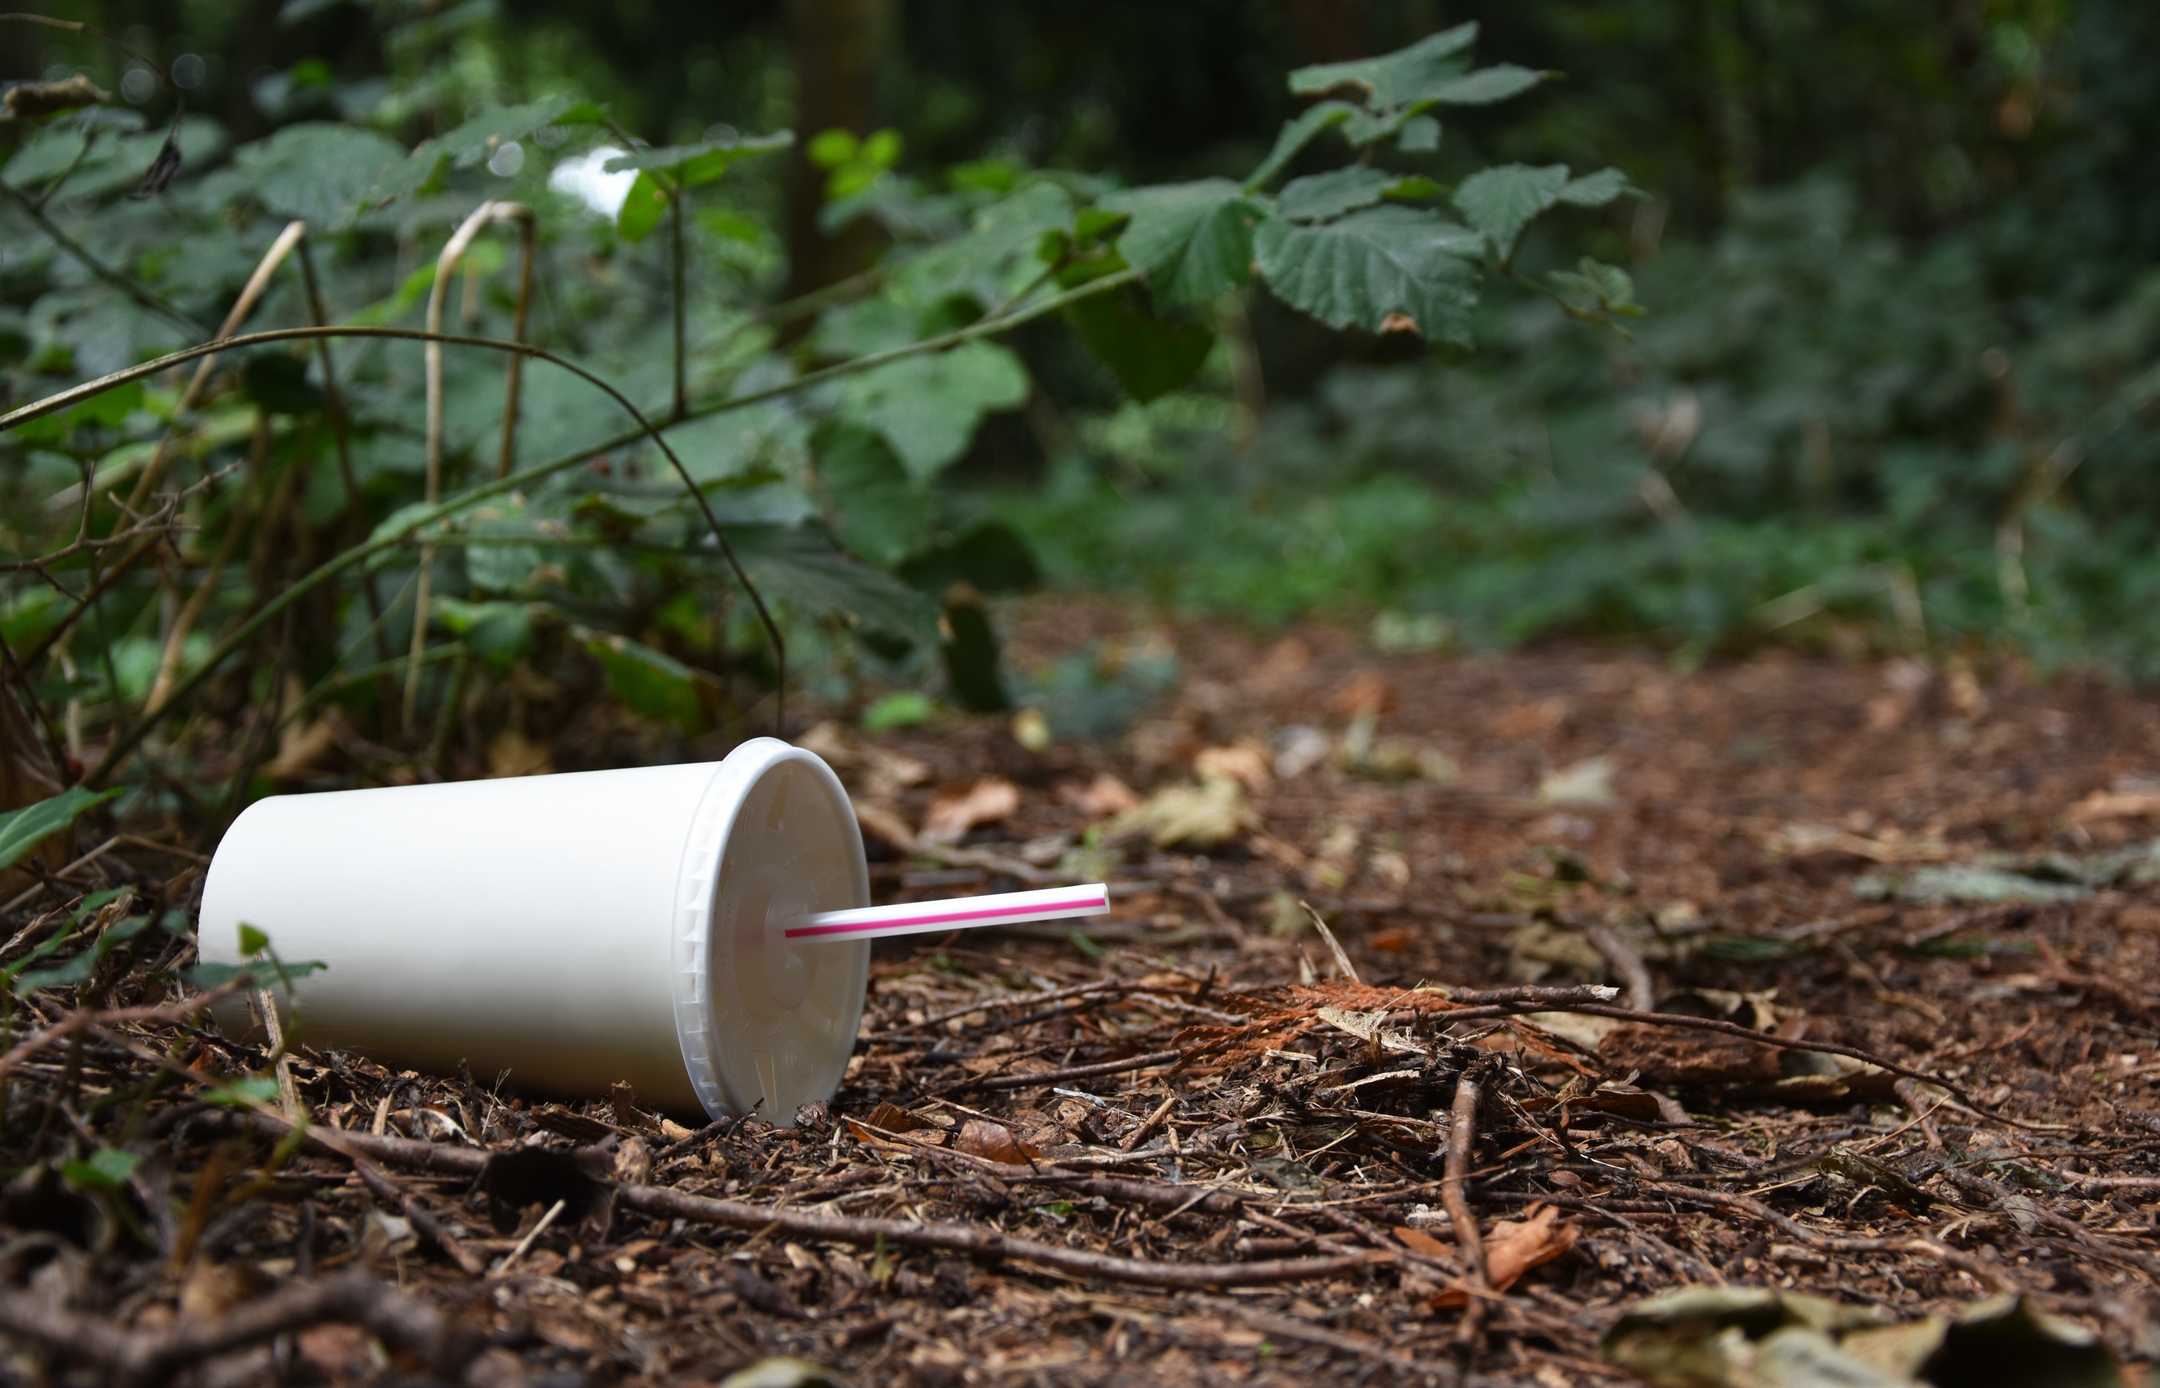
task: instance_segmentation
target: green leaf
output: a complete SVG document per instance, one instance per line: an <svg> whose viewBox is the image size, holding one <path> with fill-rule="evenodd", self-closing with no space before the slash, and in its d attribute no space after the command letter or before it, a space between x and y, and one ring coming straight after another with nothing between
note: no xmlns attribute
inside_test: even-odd
<svg viewBox="0 0 2160 1388"><path fill-rule="evenodd" d="M1324 226L1302 226L1272 219L1262 225L1254 241L1259 271L1282 300L1335 328L1356 327L1375 332L1412 328L1427 337L1469 343L1468 311L1475 302L1476 267L1463 257L1475 252L1478 239L1467 230L1429 214L1400 206L1369 208Z"/></svg>
<svg viewBox="0 0 2160 1388"><path fill-rule="evenodd" d="M1017 407L1026 401L1032 385L1025 367L1010 349L987 342L972 340L948 351L898 360L849 378L843 396L847 417L881 433L914 479L926 482L965 452L981 419L988 413Z"/></svg>
<svg viewBox="0 0 2160 1388"><path fill-rule="evenodd" d="M261 953L268 948L269 938L264 931L242 922L238 927L238 942L240 953L245 957L252 957Z"/></svg>
<svg viewBox="0 0 2160 1388"><path fill-rule="evenodd" d="M1479 28L1474 21L1441 31L1398 51L1380 57L1306 67L1291 72L1288 85L1294 94L1318 94L1342 88L1357 89L1374 109L1394 108L1431 95L1464 70Z"/></svg>
<svg viewBox="0 0 2160 1388"><path fill-rule="evenodd" d="M1279 215L1291 221L1324 221L1363 207L1375 205L1404 180L1400 176L1368 167L1355 165L1321 174L1296 179L1282 189L1278 206Z"/></svg>
<svg viewBox="0 0 2160 1388"><path fill-rule="evenodd" d="M1007 711L1012 705L1000 671L1000 644L982 606L975 601L947 605L944 612L945 638L942 651L950 691L955 702L968 711L981 713Z"/></svg>
<svg viewBox="0 0 2160 1388"><path fill-rule="evenodd" d="M1439 85L1428 95L1435 105L1487 105L1511 98L1545 81L1549 74L1511 64L1500 64L1480 69Z"/></svg>
<svg viewBox="0 0 2160 1388"><path fill-rule="evenodd" d="M412 198L440 191L445 179L449 161L443 150L433 141L424 141L404 159L383 169L361 197L358 209L365 211L385 206L401 198Z"/></svg>
<svg viewBox="0 0 2160 1388"><path fill-rule="evenodd" d="M532 642L532 612L526 604L511 602L470 603L450 598L437 598L432 605L435 617L469 649L499 670L504 670L530 651Z"/></svg>
<svg viewBox="0 0 2160 1388"><path fill-rule="evenodd" d="M95 793L77 785L57 795L0 816L0 868L12 867L40 841L68 826L87 809L121 795L119 788Z"/></svg>
<svg viewBox="0 0 2160 1388"><path fill-rule="evenodd" d="M857 424L832 423L818 429L812 443L819 478L836 517L836 533L851 551L879 565L889 567L921 547L929 535L933 517L930 495L913 480L880 434Z"/></svg>
<svg viewBox="0 0 2160 1388"><path fill-rule="evenodd" d="M1128 262L1144 271L1156 303L1165 308L1209 301L1243 283L1249 276L1253 250L1252 227L1266 215L1237 185L1221 178L1133 190L1102 199L1102 208L1130 215L1131 221L1119 239L1119 251Z"/></svg>
<svg viewBox="0 0 2160 1388"><path fill-rule="evenodd" d="M246 1108L276 1100L280 1094L276 1078L251 1075L204 1089L202 1097L208 1102L222 1106L236 1108Z"/></svg>
<svg viewBox="0 0 2160 1388"><path fill-rule="evenodd" d="M457 168L473 168L488 159L504 144L525 139L543 127L555 124L578 103L567 97L555 96L516 106L491 108L469 118L436 142Z"/></svg>
<svg viewBox="0 0 2160 1388"><path fill-rule="evenodd" d="M941 593L957 582L965 582L987 595L1019 594L1039 587L1043 579L1035 554L1021 534L1002 521L981 521L950 541L915 556L899 566L899 576L911 586L928 593Z"/></svg>
<svg viewBox="0 0 2160 1388"><path fill-rule="evenodd" d="M1323 130L1342 125L1363 112L1345 103L1326 100L1308 108L1283 126L1268 156L1243 184L1247 192L1257 191L1279 174Z"/></svg>
<svg viewBox="0 0 2160 1388"><path fill-rule="evenodd" d="M326 230L350 219L389 169L408 158L401 145L378 132L330 122L304 122L282 128L265 139L242 147L235 159L263 206L276 214L306 220L312 227Z"/></svg>
<svg viewBox="0 0 2160 1388"><path fill-rule="evenodd" d="M738 137L689 145L641 149L609 159L603 171L611 173L633 170L666 174L681 187L693 187L716 180L735 164L754 157L786 150L793 144L793 133L785 129L766 136Z"/></svg>
<svg viewBox="0 0 2160 1388"><path fill-rule="evenodd" d="M1436 151L1440 145L1442 128L1438 120L1426 115L1413 115L1402 123L1396 136L1397 147L1406 152L1419 153Z"/></svg>
<svg viewBox="0 0 2160 1388"><path fill-rule="evenodd" d="M1623 194L1634 191L1623 172L1617 169L1609 168L1571 179L1558 193L1558 201L1578 206L1597 207L1606 205Z"/></svg>
<svg viewBox="0 0 2160 1388"><path fill-rule="evenodd" d="M102 1148L84 1160L66 1163L61 1166L60 1173L66 1181L80 1189L117 1189L125 1185L140 1164L141 1158L135 1153L113 1148Z"/></svg>
<svg viewBox="0 0 2160 1388"><path fill-rule="evenodd" d="M612 687L625 706L637 714L693 732L698 731L705 720L705 699L701 686L713 684L712 679L668 655L616 634L600 633L578 627L577 636L607 672Z"/></svg>
<svg viewBox="0 0 2160 1388"><path fill-rule="evenodd" d="M626 240L639 243L658 225L669 205L669 191L659 177L648 170L639 172L618 213L617 232Z"/></svg>
<svg viewBox="0 0 2160 1388"><path fill-rule="evenodd" d="M1577 271L1549 271L1548 278L1564 292L1570 292L1597 307L1614 312L1641 312L1633 303L1633 285L1630 276L1622 269L1585 257L1579 262Z"/></svg>
<svg viewBox="0 0 2160 1388"><path fill-rule="evenodd" d="M884 632L921 644L935 641L938 613L935 604L883 571L860 562L837 549L821 526L743 526L730 529L730 538L746 569L767 596L806 616L840 615L850 626Z"/></svg>
<svg viewBox="0 0 2160 1388"><path fill-rule="evenodd" d="M1569 180L1566 165L1534 167L1518 164L1483 169L1462 181L1452 199L1471 227L1483 234L1495 258L1507 260L1523 228L1538 214L1554 205Z"/></svg>
<svg viewBox="0 0 2160 1388"><path fill-rule="evenodd" d="M149 923L148 917L132 917L109 926L91 945L66 963L51 969L28 971L19 975L12 986L15 996L25 997L44 988L82 983L90 978L99 963L118 945L139 935Z"/></svg>
<svg viewBox="0 0 2160 1388"><path fill-rule="evenodd" d="M919 691L902 690L881 697L864 710L861 721L865 731L874 734L920 725L928 721L935 714L935 706L927 696Z"/></svg>
<svg viewBox="0 0 2160 1388"><path fill-rule="evenodd" d="M1183 386L1200 370L1214 344L1214 335L1203 322L1171 320L1151 313L1147 295L1136 286L1128 286L1072 304L1065 312L1093 353L1109 366L1126 393L1141 404Z"/></svg>

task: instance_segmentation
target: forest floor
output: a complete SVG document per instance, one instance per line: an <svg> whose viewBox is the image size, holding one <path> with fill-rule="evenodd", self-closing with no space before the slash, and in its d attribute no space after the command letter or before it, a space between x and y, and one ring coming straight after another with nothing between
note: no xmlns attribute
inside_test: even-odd
<svg viewBox="0 0 2160 1388"><path fill-rule="evenodd" d="M878 945L857 1056L834 1102L785 1128L754 1120L691 1129L616 1098L570 1106L300 1049L287 1095L238 1109L203 1103L191 1087L270 1066L262 1050L119 1006L165 996L139 981L102 989L99 1015L33 999L46 1028L0 1062L11 1085L0 1319L19 1381L359 1382L712 1383L774 1357L743 1384L876 1383L1578 1383L1677 1382L2133 1382L2160 1353L2160 849L2160 702L2090 677L2037 682L2015 664L1844 663L1777 652L1681 675L1651 655L1569 647L1491 658L1379 654L1328 626L1257 641L1227 625L1141 626L1120 607L1063 601L1023 609L1013 628L1022 665L1092 639L1102 651L1175 648L1180 686L1115 742L1024 750L1002 719L949 721L871 738L830 724L808 735L868 809L877 900L1010 888L1102 869L1114 888L1109 919ZM1768 1374L1778 1326L1885 1376ZM1620 1318L1648 1297L1709 1288L1687 1313ZM62 1163L122 1146L145 1159L107 1175ZM5 922L11 934L71 902L48 893ZM292 1099L314 1114L308 1142L279 1141Z"/></svg>

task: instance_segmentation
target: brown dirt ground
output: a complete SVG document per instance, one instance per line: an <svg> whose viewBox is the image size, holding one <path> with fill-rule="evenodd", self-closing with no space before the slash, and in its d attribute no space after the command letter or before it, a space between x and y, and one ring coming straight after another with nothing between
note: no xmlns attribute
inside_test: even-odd
<svg viewBox="0 0 2160 1388"><path fill-rule="evenodd" d="M314 1267L363 1265L493 1338L496 1381L713 1383L765 1355L814 1360L865 1384L1354 1383L1453 1379L1546 1385L1630 1381L1598 1360L1598 1338L1628 1304L1693 1282L1795 1288L1916 1315L2012 1288L2091 1327L2124 1362L2160 1360L2153 1217L2160 1201L2160 885L2108 886L2074 902L1918 905L1856 896L1861 874L2000 851L2088 854L2160 835L2160 817L2070 811L2090 794L2160 770L2160 702L2089 677L2036 681L2019 664L1843 664L1775 652L1682 676L1649 655L1563 648L1497 658L1379 657L1326 626L1261 641L1224 626L1161 627L1184 663L1183 687L1116 745L1022 750L1001 720L952 721L875 740L927 769L915 785L860 779L859 795L917 825L937 786L995 773L1020 787L1019 813L971 833L966 850L1044 861L1091 823L1069 792L1107 771L1143 794L1188 781L1198 753L1280 735L1297 724L1340 738L1362 709L1382 756L1459 772L1391 781L1322 763L1251 793L1263 830L1201 853L1136 845L1113 872L1116 913L1076 944L1064 929L879 944L858 1059L828 1111L791 1130L751 1121L687 1138L623 1101L567 1108L303 1051L296 1089L323 1122L445 1144L583 1149L587 1172L777 1208L963 1224L1061 1248L1207 1267L1364 1251L1348 1271L1256 1286L1171 1289L908 1247L875 1247L594 1207L528 1238L555 1187L520 1190L405 1166L397 1178L486 1262L525 1246L515 1265L478 1280L379 1218L345 1158L304 1148L269 1180L273 1143L171 1090L147 1104L84 1105L151 1072L109 1039L17 1069L4 1142L9 1167L132 1137L167 1190L205 1213L150 1218L142 1243L116 1232L102 1251L19 1240L64 1197L10 1186L0 1268L20 1291L141 1332L214 1316ZM1596 936L1643 960L1657 1006L1860 1048L1955 1082L1989 1117L1934 1089L1709 1032L1448 1020L1427 985L1478 988L1606 982ZM1466 1192L1488 1240L1558 1254L1493 1298L1467 1351L1445 1293L1468 1277L1440 1192L1451 1094L1466 1069L1486 1084ZM426 1368L389 1340L326 1324L208 1361L200 1382L360 1382ZM1063 601L1024 608L1012 622L1019 662L1142 629L1123 608ZM1013 886L994 871L901 857L881 845L872 880L880 900ZM202 1075L261 1068L262 1052L157 1026L137 1032ZM1540 783L1608 757L1611 802L1547 804ZM1396 1050L1318 1017L1327 1003L1392 1013ZM1329 919L1366 989L1347 987L1297 899ZM19 1339L13 1377L66 1376L70 1357ZM1186 1062L1062 1079L1028 1077L1168 1050ZM1100 982L1121 987L1031 1004L1025 994ZM1514 1226L1545 1201L1560 1222ZM153 996L124 980L107 1001Z"/></svg>

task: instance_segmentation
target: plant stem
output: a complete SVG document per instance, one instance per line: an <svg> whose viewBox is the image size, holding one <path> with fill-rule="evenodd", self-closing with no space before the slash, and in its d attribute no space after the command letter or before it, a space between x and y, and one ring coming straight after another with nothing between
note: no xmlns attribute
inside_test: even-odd
<svg viewBox="0 0 2160 1388"><path fill-rule="evenodd" d="M671 199L672 244L671 249L672 273L673 353L673 405L670 422L682 420L688 412L686 369L685 249L684 243L683 210L686 190L677 186Z"/></svg>
<svg viewBox="0 0 2160 1388"><path fill-rule="evenodd" d="M135 302L199 336L205 332L204 327L190 316L136 280L106 265L51 221L40 208L11 186L0 181L0 189L57 245L95 276L123 293Z"/></svg>
<svg viewBox="0 0 2160 1388"><path fill-rule="evenodd" d="M202 356L270 343L344 336L423 341L512 352L555 364L602 390L639 424L635 430L554 460L472 488L448 500L406 514L398 527L350 548L292 582L215 647L201 666L176 683L169 697L116 739L84 783L99 784L132 752L146 734L277 613L335 575L407 539L421 529L491 497L528 486L642 438L650 438L668 458L703 513L728 564L753 601L775 652L779 690L777 720L784 730L785 643L759 591L749 580L703 492L658 429L623 395L599 376L553 353L531 345L470 336L385 327L308 327L271 330L226 338L123 369L0 416L0 431L51 414L108 390ZM938 337L864 356L763 389L709 403L685 418L703 417L760 403L895 361L941 351L1018 326L1139 279L1138 270L1126 270Z"/></svg>

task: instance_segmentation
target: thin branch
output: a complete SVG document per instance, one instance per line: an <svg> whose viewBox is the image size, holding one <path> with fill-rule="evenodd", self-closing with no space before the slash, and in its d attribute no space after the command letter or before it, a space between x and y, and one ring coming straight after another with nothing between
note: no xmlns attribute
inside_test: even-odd
<svg viewBox="0 0 2160 1388"><path fill-rule="evenodd" d="M230 339L266 290L277 269L306 236L306 223L296 220L288 223L261 258L217 331L218 340ZM127 508L140 506L170 457L177 430L169 426L129 493ZM175 420L190 410L203 395L218 359L218 352L204 354L172 412Z"/></svg>
<svg viewBox="0 0 2160 1388"><path fill-rule="evenodd" d="M1482 1093L1475 1065L1459 1075L1452 1104L1450 1130L1445 1159L1442 1195L1467 1272L1470 1285L1478 1293L1490 1294L1491 1288L1484 1246L1476 1217L1469 1204L1465 1188L1472 1161L1476 1135L1476 1114ZM1458 1328L1457 1341L1466 1345L1474 1342L1481 1330L1486 1296L1474 1294L1467 1299L1463 1321Z"/></svg>
<svg viewBox="0 0 2160 1388"><path fill-rule="evenodd" d="M246 982L247 976L243 973L212 990L163 1004L96 1011L76 1011L46 1028L31 1035L0 1056L0 1078L4 1078L37 1054L83 1030L123 1024L166 1024L188 1020L236 990Z"/></svg>
<svg viewBox="0 0 2160 1388"><path fill-rule="evenodd" d="M205 331L202 324L136 280L106 265L51 221L43 211L13 187L0 181L0 188L39 228L45 235L92 274L137 303L197 335Z"/></svg>
<svg viewBox="0 0 2160 1388"><path fill-rule="evenodd" d="M434 1371L454 1378L474 1362L486 1345L485 1337L455 1325L427 1304L359 1271L347 1271L319 1281L293 1284L220 1317L185 1320L163 1333L128 1331L111 1321L58 1307L41 1297L10 1291L0 1292L0 1326L11 1335L39 1343L64 1359L93 1364L104 1371L106 1382L125 1388L162 1382L186 1366L317 1324L334 1321L359 1325L397 1349L413 1354Z"/></svg>
<svg viewBox="0 0 2160 1388"><path fill-rule="evenodd" d="M272 617L325 580L429 526L493 496L538 482L627 443L649 437L663 452L688 485L733 572L751 597L774 647L782 692L779 721L784 730L785 649L776 623L730 545L709 502L658 429L618 391L591 372L542 348L499 340L385 327L270 329L188 349L119 371L0 416L0 431L48 415L101 392L207 354L271 342L346 336L442 342L518 353L559 366L603 390L639 423L637 431L474 488L440 504L407 516L399 529L341 553L285 588L209 655L202 667L179 684L166 704L149 711L142 722L114 741L90 780L107 777L159 720ZM951 334L852 360L772 387L720 401L696 414L700 417L756 404L895 361L936 352L1016 327L1130 280L1138 272L1120 273L1036 303L1001 320L981 322Z"/></svg>

